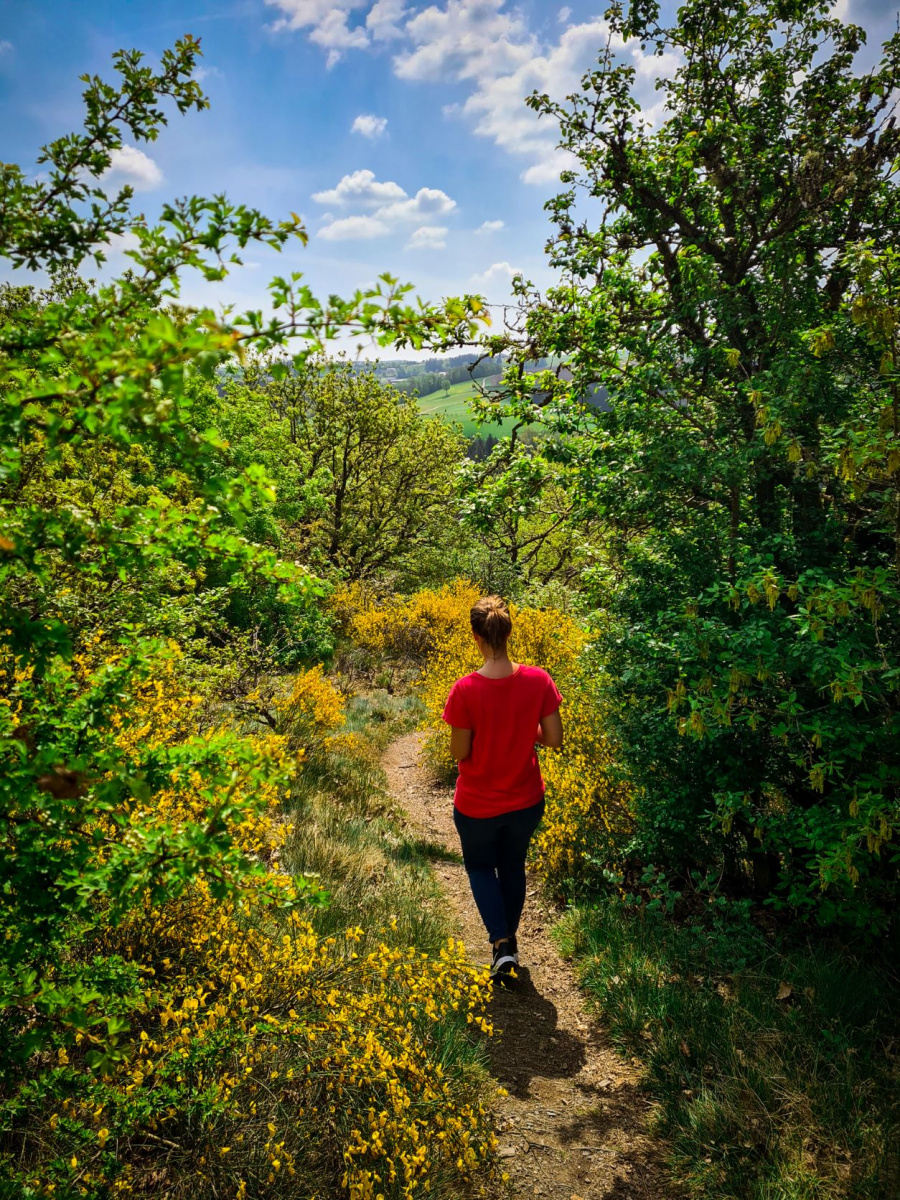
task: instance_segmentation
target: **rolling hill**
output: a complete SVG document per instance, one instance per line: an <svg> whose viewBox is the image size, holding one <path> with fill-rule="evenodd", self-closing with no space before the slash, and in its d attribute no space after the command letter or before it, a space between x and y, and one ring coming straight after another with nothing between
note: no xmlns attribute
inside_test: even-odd
<svg viewBox="0 0 900 1200"><path fill-rule="evenodd" d="M439 391L422 398L418 401L420 410L424 415L440 415L461 425L464 433L468 438L492 434L496 437L508 435L512 429L515 422L510 419L499 425L491 423L478 426L469 408L469 401L476 395L477 389L475 383L468 381L451 386L448 392Z"/></svg>

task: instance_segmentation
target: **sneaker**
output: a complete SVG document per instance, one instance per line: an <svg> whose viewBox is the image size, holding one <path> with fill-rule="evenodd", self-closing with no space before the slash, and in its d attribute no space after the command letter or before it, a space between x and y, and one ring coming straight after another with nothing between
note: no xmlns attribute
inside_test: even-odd
<svg viewBox="0 0 900 1200"><path fill-rule="evenodd" d="M511 935L508 939L508 951L515 960L516 964L519 964L519 956L516 935Z"/></svg>
<svg viewBox="0 0 900 1200"><path fill-rule="evenodd" d="M507 939L494 948L490 973L492 978L500 981L514 975L515 968L518 964L517 958L511 948L510 939Z"/></svg>

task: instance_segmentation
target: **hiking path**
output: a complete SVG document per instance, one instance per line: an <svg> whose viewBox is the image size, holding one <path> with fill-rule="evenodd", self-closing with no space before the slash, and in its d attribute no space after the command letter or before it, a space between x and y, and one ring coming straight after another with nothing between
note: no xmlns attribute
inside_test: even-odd
<svg viewBox="0 0 900 1200"><path fill-rule="evenodd" d="M493 1076L509 1095L496 1100L499 1152L514 1195L559 1200L677 1200L679 1192L670 1182L659 1141L647 1130L652 1104L639 1088L637 1068L613 1049L599 1019L589 1014L571 968L560 955L550 936L555 914L541 898L537 880L529 874L526 905L518 935L521 965L514 988L496 988L490 1007L495 1034L486 1044ZM491 951L459 855L459 843L452 817L452 790L435 779L420 759L420 735L412 733L392 743L383 760L392 797L404 809L415 836L424 845L473 962L488 963Z"/></svg>

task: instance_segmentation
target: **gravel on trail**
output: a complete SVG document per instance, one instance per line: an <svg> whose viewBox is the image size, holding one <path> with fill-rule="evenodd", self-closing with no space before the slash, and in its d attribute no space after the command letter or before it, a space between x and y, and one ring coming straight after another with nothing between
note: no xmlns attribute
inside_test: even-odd
<svg viewBox="0 0 900 1200"><path fill-rule="evenodd" d="M495 1033L487 1045L492 1074L508 1094L495 1102L500 1155L514 1195L552 1200L678 1200L682 1193L673 1185L663 1160L664 1146L647 1131L652 1105L638 1086L638 1070L611 1047L600 1020L588 1014L571 968L561 957L548 933L556 917L541 899L537 880L529 875L526 907L518 934L521 964L514 988L496 988L490 1009ZM432 776L420 760L420 735L412 733L390 745L383 760L391 795L405 812L414 833L426 848L471 958L480 964L490 961L490 948L461 863L452 860L460 850L452 815L452 790ZM444 858L437 847L452 853Z"/></svg>

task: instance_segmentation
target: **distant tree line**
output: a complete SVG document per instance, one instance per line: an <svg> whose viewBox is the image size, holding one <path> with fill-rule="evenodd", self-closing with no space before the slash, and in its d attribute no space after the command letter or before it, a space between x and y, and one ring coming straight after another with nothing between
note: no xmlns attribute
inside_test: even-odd
<svg viewBox="0 0 900 1200"><path fill-rule="evenodd" d="M503 372L504 360L502 356L485 358L473 353L442 358L434 357L421 362L403 361L373 364L363 361L354 365L357 371L373 370L376 375L398 382L415 380L421 394L429 394L422 391L423 381L429 376L436 375L452 384L488 377Z"/></svg>
<svg viewBox="0 0 900 1200"><path fill-rule="evenodd" d="M487 435L474 437L469 440L466 450L466 457L473 461L478 462L486 460L490 455L495 446L498 445L499 439L493 435L489 434Z"/></svg>
<svg viewBox="0 0 900 1200"><path fill-rule="evenodd" d="M392 382L398 391L408 394L415 394L422 397L444 390L448 390L451 385L449 380L445 375L428 373L420 375L411 379L401 379Z"/></svg>

